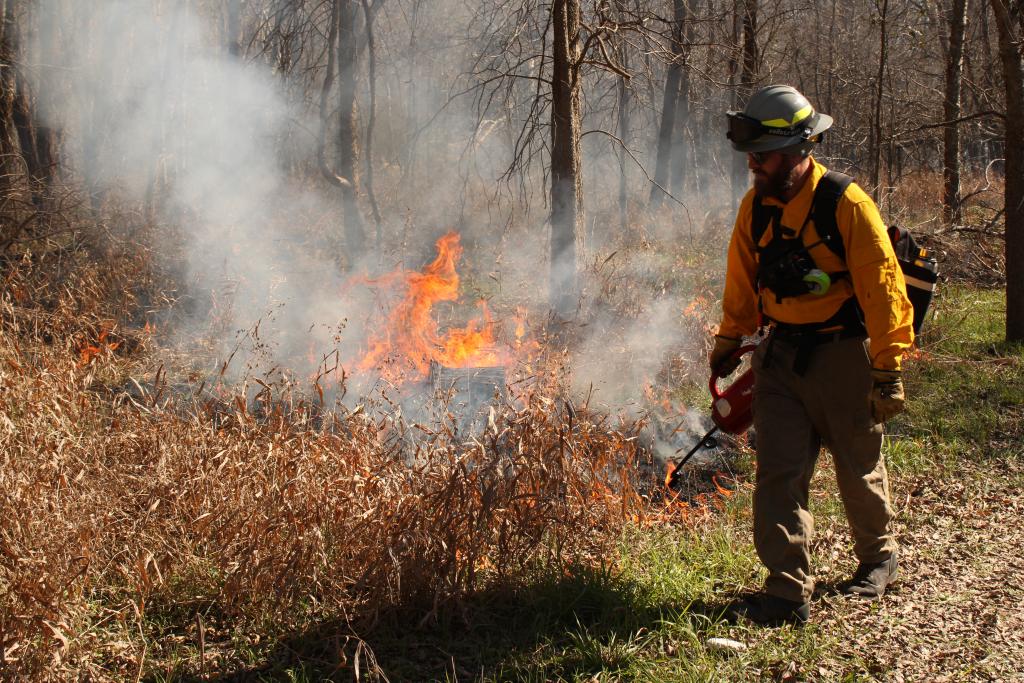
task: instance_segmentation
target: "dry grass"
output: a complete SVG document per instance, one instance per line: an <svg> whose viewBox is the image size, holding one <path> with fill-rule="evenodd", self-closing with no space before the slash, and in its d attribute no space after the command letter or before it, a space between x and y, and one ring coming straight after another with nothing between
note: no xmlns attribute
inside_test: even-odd
<svg viewBox="0 0 1024 683"><path fill-rule="evenodd" d="M91 261L54 248L44 257L28 257L8 269L0 326L0 648L3 676L129 678L146 672L147 633L156 622L168 633L183 633L204 616L219 615L256 624L276 619L283 628L308 616L341 618L356 632L396 606L414 606L420 619L482 587L521 580L535 571L599 565L640 503L629 482L637 452L634 439L599 418L536 393L495 412L482 435L468 442L444 428L420 432L414 452L392 434L409 426L365 412L336 411L313 416L301 407L253 414L240 395L206 403L169 399L159 389L124 391L149 338L115 314L134 308L124 300L125 283L144 280L144 261L107 261L102 271ZM58 259L65 259L59 283L51 275Z"/></svg>

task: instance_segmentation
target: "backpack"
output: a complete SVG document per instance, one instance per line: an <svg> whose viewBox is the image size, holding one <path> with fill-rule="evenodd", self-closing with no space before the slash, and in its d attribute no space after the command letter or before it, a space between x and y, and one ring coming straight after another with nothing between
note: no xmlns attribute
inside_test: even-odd
<svg viewBox="0 0 1024 683"><path fill-rule="evenodd" d="M936 290L938 277L938 267L936 259L925 249L919 246L909 231L892 225L887 231L906 283L906 291L914 311L913 328L915 336L919 335ZM829 170L820 180L816 187L809 218L813 220L819 236L827 247L845 261L846 250L839 232L835 213L840 199L853 180L849 175ZM759 243L773 217L779 215L780 211L765 206L755 197L751 229L754 245Z"/></svg>

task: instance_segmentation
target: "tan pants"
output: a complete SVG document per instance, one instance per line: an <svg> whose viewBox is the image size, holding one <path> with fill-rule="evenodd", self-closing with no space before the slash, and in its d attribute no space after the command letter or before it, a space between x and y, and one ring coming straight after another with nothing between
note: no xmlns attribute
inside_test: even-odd
<svg viewBox="0 0 1024 683"><path fill-rule="evenodd" d="M756 434L757 466L753 508L755 547L769 574L765 587L767 593L795 601L807 601L814 591L814 578L811 573L809 547L813 534L813 519L808 509L809 486L822 441L833 454L839 490L855 543L854 552L861 562L876 562L888 558L897 548L891 529L892 513L887 475L881 452L883 428L871 419L868 397L871 389L870 362L863 337L834 341L814 347L807 370L800 376L793 371L796 348L780 337L771 344L770 362L764 367L769 343L762 343L752 359L755 373L754 410Z"/></svg>

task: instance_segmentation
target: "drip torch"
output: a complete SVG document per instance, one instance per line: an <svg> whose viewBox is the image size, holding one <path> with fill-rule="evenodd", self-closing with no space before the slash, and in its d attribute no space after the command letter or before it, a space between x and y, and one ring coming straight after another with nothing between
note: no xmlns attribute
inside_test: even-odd
<svg viewBox="0 0 1024 683"><path fill-rule="evenodd" d="M669 476L667 484L672 488L676 483L686 462L720 430L730 434L742 434L753 424L753 396L754 382L753 369L749 368L723 391L718 389L718 380L722 378L717 371L712 373L709 383L709 390L712 396L712 410L711 415L714 425L676 465ZM756 345L745 345L732 354L734 359L739 359L756 349Z"/></svg>

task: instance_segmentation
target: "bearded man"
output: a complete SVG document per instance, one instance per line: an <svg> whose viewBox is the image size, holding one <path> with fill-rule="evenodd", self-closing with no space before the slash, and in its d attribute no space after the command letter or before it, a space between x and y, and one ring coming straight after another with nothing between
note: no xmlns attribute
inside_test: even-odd
<svg viewBox="0 0 1024 683"><path fill-rule="evenodd" d="M754 353L754 417L757 461L753 507L754 543L768 576L762 591L732 603L728 615L766 624L806 623L815 584L809 551L814 523L808 508L809 485L822 444L830 450L859 565L845 592L870 599L880 598L897 574L897 544L893 534L888 478L881 450L884 421L905 409L900 360L913 343L913 311L886 228L872 199L847 176L828 171L810 155L833 121L791 86L773 85L755 92L743 112L728 111L729 138L735 150L746 154L754 185L741 202L729 247L722 320L710 357L711 370L728 375L739 364L735 354L744 336L767 331L767 336Z"/></svg>

